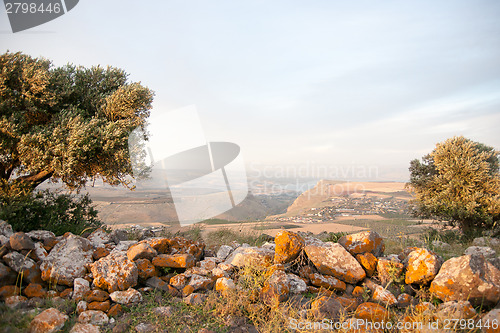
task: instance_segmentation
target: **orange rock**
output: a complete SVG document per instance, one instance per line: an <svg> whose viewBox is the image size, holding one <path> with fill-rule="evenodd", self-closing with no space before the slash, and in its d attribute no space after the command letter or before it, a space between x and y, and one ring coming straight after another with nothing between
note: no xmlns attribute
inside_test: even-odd
<svg viewBox="0 0 500 333"><path fill-rule="evenodd" d="M358 286L356 286L353 291L352 294L355 297L361 297L365 291L366 290L362 287Z"/></svg>
<svg viewBox="0 0 500 333"><path fill-rule="evenodd" d="M31 283L24 289L23 293L24 291L25 296L30 298L33 297L38 297L43 298L47 296L47 292L43 289L42 285L33 283Z"/></svg>
<svg viewBox="0 0 500 333"><path fill-rule="evenodd" d="M309 275L309 279L312 285L316 286L317 287L322 287L327 289L341 291L345 291L346 289L346 284L338 279L332 276L323 275L318 273L314 273Z"/></svg>
<svg viewBox="0 0 500 333"><path fill-rule="evenodd" d="M230 292L231 291L236 289L236 287L233 280L228 278L223 277L216 280L215 289L215 290L220 292L224 295Z"/></svg>
<svg viewBox="0 0 500 333"><path fill-rule="evenodd" d="M172 255L160 254L152 260L153 265L159 267L183 268L189 268L195 266L195 257L190 254L176 254Z"/></svg>
<svg viewBox="0 0 500 333"><path fill-rule="evenodd" d="M104 257L105 257L110 254L110 251L107 249L103 247L98 247L93 253L93 259L96 261Z"/></svg>
<svg viewBox="0 0 500 333"><path fill-rule="evenodd" d="M395 296L388 290L384 288L381 286L377 286L373 292L372 296L373 300L374 300L387 306L392 306L397 304L397 300Z"/></svg>
<svg viewBox="0 0 500 333"><path fill-rule="evenodd" d="M148 244L160 254L168 254L169 252L169 248L170 240L167 238L153 238L148 240L147 239Z"/></svg>
<svg viewBox="0 0 500 333"><path fill-rule="evenodd" d="M0 299L5 300L5 298L11 296L18 295L20 294L20 290L17 286L11 285L7 285L0 288Z"/></svg>
<svg viewBox="0 0 500 333"><path fill-rule="evenodd" d="M379 279L384 286L393 281L401 279L403 275L404 265L396 260L384 259L379 259L377 263L377 268Z"/></svg>
<svg viewBox="0 0 500 333"><path fill-rule="evenodd" d="M334 298L327 296L322 296L312 301L310 310L312 315L319 319L323 318L338 319L344 310L342 305L339 301Z"/></svg>
<svg viewBox="0 0 500 333"><path fill-rule="evenodd" d="M129 260L134 261L138 259L147 259L151 260L153 258L158 254L156 250L149 245L148 243L144 242L140 242L138 243L133 245L128 248L127 252L127 256Z"/></svg>
<svg viewBox="0 0 500 333"><path fill-rule="evenodd" d="M106 290L110 293L120 290L126 290L137 285L138 271L136 264L128 259L127 256L120 251L116 251L107 256L102 258L91 265L91 269L94 279L93 283L100 289Z"/></svg>
<svg viewBox="0 0 500 333"><path fill-rule="evenodd" d="M106 312L110 309L111 305L110 301L108 299L107 301L101 302L96 301L88 303L88 310L99 310L105 312Z"/></svg>
<svg viewBox="0 0 500 333"><path fill-rule="evenodd" d="M58 331L63 328L65 323L69 317L58 310L54 308L50 308L45 310L39 314L31 321L29 329L30 333L37 333L54 332Z"/></svg>
<svg viewBox="0 0 500 333"><path fill-rule="evenodd" d="M374 322L378 322L387 321L390 319L390 313L382 306L376 303L366 302L359 305L355 312L355 316L356 318Z"/></svg>
<svg viewBox="0 0 500 333"><path fill-rule="evenodd" d="M174 276L169 280L169 282L170 284L176 288L180 290L184 288L188 282L188 279L185 274L178 274Z"/></svg>
<svg viewBox="0 0 500 333"><path fill-rule="evenodd" d="M334 299L339 302L346 311L353 311L357 308L359 304L357 299L352 297L339 296L335 296Z"/></svg>
<svg viewBox="0 0 500 333"><path fill-rule="evenodd" d="M359 254L370 252L378 257L382 255L385 249L383 238L377 233L373 231L364 231L359 233L347 235L340 238L338 243L345 247L347 251L354 255Z"/></svg>
<svg viewBox="0 0 500 333"><path fill-rule="evenodd" d="M195 288L191 285L186 285L182 290L182 295L185 297L191 294L195 291Z"/></svg>
<svg viewBox="0 0 500 333"><path fill-rule="evenodd" d="M439 271L442 264L441 258L435 253L424 248L418 248L409 253L407 259L408 261L406 274L405 281L406 284L426 284L432 281Z"/></svg>
<svg viewBox="0 0 500 333"><path fill-rule="evenodd" d="M73 290L72 288L67 288L61 292L59 296L62 298L70 298L71 294L72 294Z"/></svg>
<svg viewBox="0 0 500 333"><path fill-rule="evenodd" d="M185 254L190 254L194 256L196 260L200 260L203 253L205 247L204 243L187 239L182 237L176 237L168 241L171 255L176 253Z"/></svg>
<svg viewBox="0 0 500 333"><path fill-rule="evenodd" d="M135 261L135 262L137 266L139 279L140 278L146 280L151 277L160 275L159 274L159 272L157 268L147 259L139 259Z"/></svg>
<svg viewBox="0 0 500 333"><path fill-rule="evenodd" d="M275 242L276 246L275 248L274 263L287 263L297 258L304 246L304 239L299 235L293 232L285 230L280 230L277 234L275 238Z"/></svg>
<svg viewBox="0 0 500 333"><path fill-rule="evenodd" d="M123 313L123 308L121 304L114 304L107 312L108 316L112 317L116 317Z"/></svg>
<svg viewBox="0 0 500 333"><path fill-rule="evenodd" d="M378 260L371 252L366 252L368 253L360 254L356 255L356 259L358 260L365 270L367 275L369 277L373 275L376 269Z"/></svg>
<svg viewBox="0 0 500 333"><path fill-rule="evenodd" d="M87 295L86 300L88 302L103 302L109 299L109 294L105 291L98 289L93 289L95 290L91 290L89 294Z"/></svg>

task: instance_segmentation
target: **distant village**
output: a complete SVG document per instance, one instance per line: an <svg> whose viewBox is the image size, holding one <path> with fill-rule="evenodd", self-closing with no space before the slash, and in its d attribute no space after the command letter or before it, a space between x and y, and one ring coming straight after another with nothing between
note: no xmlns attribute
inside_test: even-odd
<svg viewBox="0 0 500 333"><path fill-rule="evenodd" d="M287 217L278 217L276 221L302 223L319 223L331 221L341 217L354 217L362 215L373 215L392 216L396 217L405 216L408 208L407 201L402 199L391 197L382 197L363 195L359 197L354 197L346 196L329 198L328 202L324 202L325 206L318 208L312 208L299 216Z"/></svg>

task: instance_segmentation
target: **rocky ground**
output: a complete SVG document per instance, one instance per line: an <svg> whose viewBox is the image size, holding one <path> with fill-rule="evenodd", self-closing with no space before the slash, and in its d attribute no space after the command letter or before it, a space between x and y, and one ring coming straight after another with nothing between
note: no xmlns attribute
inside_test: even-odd
<svg viewBox="0 0 500 333"><path fill-rule="evenodd" d="M366 231L341 237L337 242L324 242L311 234L282 231L259 247L235 242L208 248L202 241L162 234L161 229L115 230L109 233L100 228L86 237L69 234L57 237L49 231L14 232L8 223L0 221L0 293L2 317L0 327L2 332L180 332L277 332L286 331L313 332L325 331L360 332L437 332L441 331L500 332L500 260L494 249L500 247L498 239L480 238L460 256L445 260L438 254L424 247L407 247L400 253L385 255L384 239L375 232Z"/></svg>

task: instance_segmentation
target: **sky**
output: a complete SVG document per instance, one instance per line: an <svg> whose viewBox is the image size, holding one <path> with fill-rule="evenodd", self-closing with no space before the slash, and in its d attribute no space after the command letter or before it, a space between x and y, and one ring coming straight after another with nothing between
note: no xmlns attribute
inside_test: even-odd
<svg viewBox="0 0 500 333"><path fill-rule="evenodd" d="M407 180L409 162L432 151L436 143L456 135L461 135L500 149L500 1L459 1L245 1L85 0L61 17L42 25L22 32L12 33L4 7L0 11L0 51L18 51L51 59L56 67L71 63L84 66L107 65L123 68L130 74L130 81L140 81L156 92L151 121L163 113L194 105L201 120L205 136L210 141L227 141L237 143L249 170L268 168L306 169L306 174L312 175L315 168L326 167L336 171L324 178L364 178L372 180Z"/></svg>

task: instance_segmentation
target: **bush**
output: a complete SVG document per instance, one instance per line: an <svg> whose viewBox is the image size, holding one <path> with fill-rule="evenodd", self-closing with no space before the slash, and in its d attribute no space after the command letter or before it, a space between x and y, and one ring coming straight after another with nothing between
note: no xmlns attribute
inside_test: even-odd
<svg viewBox="0 0 500 333"><path fill-rule="evenodd" d="M75 234L80 234L86 231L92 231L104 225L97 217L97 213L88 194L82 196L78 196L66 194L59 194L46 190L44 191L36 192L30 195L12 198L0 198L0 218L11 224L14 230L27 232L33 230L48 230L53 232L57 235L61 235L67 232Z"/></svg>

